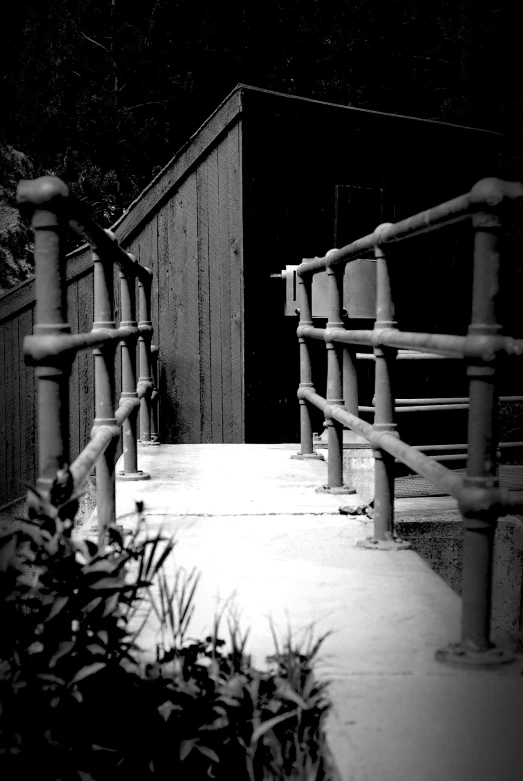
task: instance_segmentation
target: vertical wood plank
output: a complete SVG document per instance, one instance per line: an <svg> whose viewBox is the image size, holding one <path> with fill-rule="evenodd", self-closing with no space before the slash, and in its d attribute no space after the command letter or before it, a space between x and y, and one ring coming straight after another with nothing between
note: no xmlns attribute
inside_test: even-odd
<svg viewBox="0 0 523 781"><path fill-rule="evenodd" d="M158 289L158 317L156 338L160 351L158 362L158 380L159 400L158 414L160 442L170 441L167 424L172 415L168 415L169 405L168 397L169 391L165 376L165 368L166 362L171 360L172 350L170 332L172 336L171 315L169 308L169 294L170 264L168 226L170 211L169 204L165 204L160 210L158 216L158 276L156 281Z"/></svg>
<svg viewBox="0 0 523 781"><path fill-rule="evenodd" d="M75 459L85 444L80 442L80 432L79 423L80 419L79 410L79 386L78 355L72 362L69 386L69 420L70 442L70 457L71 463ZM67 317L72 333L78 333L78 280L73 280L69 282L67 289Z"/></svg>
<svg viewBox="0 0 523 781"><path fill-rule="evenodd" d="M229 132L228 137L229 153L228 157L229 169L229 234L230 290L231 314L230 334L231 346L230 350L231 360L232 392L232 442L241 444L244 440L243 411L243 390L244 386L243 367L243 329L242 306L243 284L242 233L241 153L241 127L238 122Z"/></svg>
<svg viewBox="0 0 523 781"><path fill-rule="evenodd" d="M178 200L178 193L170 199L167 205L167 237L169 264L167 277L168 281L168 317L165 322L166 332L162 342L162 348L164 352L165 386L164 425L167 429L170 442L177 443L184 441L180 431L179 398L177 383L178 377L176 333L178 328L178 300L180 281L180 268L179 255L176 237L177 227L177 216L179 211Z"/></svg>
<svg viewBox="0 0 523 781"><path fill-rule="evenodd" d="M219 253L221 273L221 314L222 336L222 395L223 433L223 441L230 444L233 440L233 426L232 397L233 389L231 363L231 279L230 246L229 201L229 145L226 137L218 146L219 207Z"/></svg>
<svg viewBox="0 0 523 781"><path fill-rule="evenodd" d="M187 388L190 395L190 443L201 443L201 419L200 386L201 369L200 364L200 351L198 269L197 238L197 206L196 173L194 172L187 179L183 187L185 194L185 208L187 213L186 232L186 254L185 267L187 296L186 303L186 340L185 349L188 360Z"/></svg>
<svg viewBox="0 0 523 781"><path fill-rule="evenodd" d="M94 377L93 356L91 351L79 353L77 360L78 364L78 398L79 420L79 445L81 450L89 441L94 418ZM77 297L78 305L78 329L80 333L91 332L94 314L93 295L93 273L92 268L87 274L78 280Z"/></svg>
<svg viewBox="0 0 523 781"><path fill-rule="evenodd" d="M23 490L20 484L20 454L21 444L19 410L19 359L18 352L19 348L18 323L19 313L14 317L5 323L5 331L4 355L6 376L5 392L6 414L6 456L7 502L11 501L22 495Z"/></svg>
<svg viewBox="0 0 523 781"><path fill-rule="evenodd" d="M7 451L6 442L7 438L6 421L7 408L6 403L7 375L4 351L5 337L5 323L0 324L0 380L2 389L0 393L0 507L8 502L7 495Z"/></svg>
<svg viewBox="0 0 523 781"><path fill-rule="evenodd" d="M203 160L197 171L197 198L198 264L198 281L200 352L200 403L201 425L201 442L206 443L212 443L212 387L211 364L211 323L209 277L209 205L208 182L208 160Z"/></svg>
<svg viewBox="0 0 523 781"><path fill-rule="evenodd" d="M213 149L208 158L208 246L210 275L211 363L212 393L212 442L217 443L223 442L222 390L222 326L221 299L221 271L219 249L219 203L218 180L218 155L217 150Z"/></svg>
<svg viewBox="0 0 523 781"><path fill-rule="evenodd" d="M153 273L153 277L151 295L151 318L154 330L153 337L153 344L158 344L158 307L159 299L158 292L158 215L154 213L148 227L148 260L147 264Z"/></svg>
<svg viewBox="0 0 523 781"><path fill-rule="evenodd" d="M20 495L25 493L25 482L35 486L35 466L36 430L33 399L34 395L34 367L25 366L23 352L23 338L33 333L33 308L31 307L20 313L18 319L18 342L19 346L18 357L19 392L19 422L21 439L20 444L20 471L19 475Z"/></svg>
<svg viewBox="0 0 523 781"><path fill-rule="evenodd" d="M174 423L177 442L191 443L200 441L199 359L198 310L198 283L196 253L197 249L196 220L196 175L192 174L182 185L176 197L173 231L174 257L173 276L171 288L172 296L171 311L175 317L174 338L174 389L177 414Z"/></svg>

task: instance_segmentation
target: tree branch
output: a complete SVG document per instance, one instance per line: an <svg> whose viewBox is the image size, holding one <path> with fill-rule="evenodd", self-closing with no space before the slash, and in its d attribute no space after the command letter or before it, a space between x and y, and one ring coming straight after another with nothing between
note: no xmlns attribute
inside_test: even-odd
<svg viewBox="0 0 523 781"><path fill-rule="evenodd" d="M112 54L109 49L102 44L94 40L86 35L81 31L80 31L82 36L95 45L96 45L104 49L112 58Z"/></svg>

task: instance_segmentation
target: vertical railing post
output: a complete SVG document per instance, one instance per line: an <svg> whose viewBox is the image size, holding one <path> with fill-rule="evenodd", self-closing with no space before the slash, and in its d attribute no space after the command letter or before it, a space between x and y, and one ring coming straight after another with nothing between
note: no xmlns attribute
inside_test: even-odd
<svg viewBox="0 0 523 781"><path fill-rule="evenodd" d="M159 401L158 378L158 369L159 349L157 345L152 345L151 348L152 375L153 379L153 388L151 396L151 407L152 411L151 426L151 446L160 446L159 435L159 420L158 409Z"/></svg>
<svg viewBox="0 0 523 781"><path fill-rule="evenodd" d="M463 490L458 502L463 524L462 602L461 643L437 652L437 659L459 666L493 666L513 661L515 655L492 645L490 636L491 591L494 538L498 517L496 496L499 485L497 470L497 423L498 409L497 384L498 362L493 344L488 358L481 355L489 341L494 342L502 329L497 320L496 302L499 292L500 255L499 242L502 224L500 209L503 201L503 183L497 180L483 180L475 185L471 192L471 202L477 206L472 215L474 234L474 262L471 321L467 341L469 390L468 441L467 472ZM483 344L483 350L474 349L478 341Z"/></svg>
<svg viewBox="0 0 523 781"><path fill-rule="evenodd" d="M373 450L375 475L374 480L374 537L359 543L361 547L395 550L409 548L411 544L395 538L393 529L394 521L394 457L379 446L379 436L385 432L398 436L397 427L394 421L394 407L393 374L397 353L397 349L376 345L374 349L375 361L375 391L373 403L375 408L373 428L371 443ZM381 329L397 327L392 294L389 266L384 251L377 244L375 248L376 268L376 319L373 329L378 333ZM376 230L377 238L379 233L387 224L378 226Z"/></svg>
<svg viewBox="0 0 523 781"><path fill-rule="evenodd" d="M55 177L42 177L33 181L23 181L19 183L17 195L20 208L32 213L32 226L34 233L34 247L36 286L36 306L34 334L42 338L71 332L66 318L65 268L62 237L68 223L65 209L69 191L66 185ZM66 354L48 360L46 364L37 366L35 373L37 381L38 429L38 450L39 456L37 489L49 500L49 493L58 471L69 463L69 380L72 358Z"/></svg>
<svg viewBox="0 0 523 781"><path fill-rule="evenodd" d="M343 398L346 411L351 414L358 416L358 384L356 362L356 349L349 345L345 345L343 351Z"/></svg>
<svg viewBox="0 0 523 781"><path fill-rule="evenodd" d="M111 342L93 350L95 382L95 417L93 431L102 426L116 427L116 420L114 416L115 388L115 358L116 342ZM116 439L114 438L96 462L96 497L99 545L103 545L107 529L114 524L116 519L115 502L115 471ZM97 252L93 249L94 297L94 319L92 331L103 330L113 330L116 326L114 319L113 264L103 262Z"/></svg>
<svg viewBox="0 0 523 781"><path fill-rule="evenodd" d="M118 478L125 480L140 480L149 479L150 475L142 470L138 470L137 443L137 429L139 405L137 404L123 424L122 428L123 464L123 471L119 472ZM121 399L138 399L136 377L136 338L120 341L121 351ZM120 327L137 327L135 293L135 277L127 275L124 271L120 270L121 308L121 316ZM130 260L135 260L133 256L129 254Z"/></svg>
<svg viewBox="0 0 523 781"><path fill-rule="evenodd" d="M343 389L343 345L335 342L330 338L330 331L334 329L343 329L342 311L344 268L334 268L330 266L327 269L329 305L328 321L326 325L325 336L327 355L327 385L325 422L327 429L328 451L328 485L316 490L339 494L355 493L355 490L344 486L343 477L343 425L333 418L328 412L330 404L344 408Z"/></svg>
<svg viewBox="0 0 523 781"><path fill-rule="evenodd" d="M298 393L300 413L300 452L290 457L297 459L311 459L324 460L322 455L314 451L313 435L311 419L311 408L308 402L300 396L300 391L308 388L314 391L314 385L312 379L312 368L309 344L302 331L305 327L313 325L312 316L312 276L308 274L304 276L297 275L298 285L298 295L300 318L297 332L298 336L300 355L300 380Z"/></svg>
<svg viewBox="0 0 523 781"><path fill-rule="evenodd" d="M151 344L153 332L151 317L151 272L147 268L148 276L140 276L138 280L139 308L139 326L149 329L139 336L139 367L140 372L139 383L147 383L147 391L141 399L140 408L140 440L142 445L150 445L151 441L151 396L153 384L153 379L151 373Z"/></svg>

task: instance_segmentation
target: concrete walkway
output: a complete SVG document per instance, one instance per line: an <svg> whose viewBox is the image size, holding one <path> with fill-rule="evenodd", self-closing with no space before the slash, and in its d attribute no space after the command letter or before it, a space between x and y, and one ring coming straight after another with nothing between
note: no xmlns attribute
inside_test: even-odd
<svg viewBox="0 0 523 781"><path fill-rule="evenodd" d="M459 639L460 599L413 551L387 552L356 548L356 541L372 534L372 522L338 513L340 505L361 503L357 496L332 496L314 493L314 488L326 482L326 463L290 459L297 445L164 445L140 450L140 467L151 473L149 482L117 482L118 516L133 512L135 499L144 501L147 526L151 532L161 528L176 535L175 564L190 570L194 566L202 572L191 635L201 637L210 632L216 607L233 595L244 628L251 627L248 648L256 664L262 665L266 655L273 652L269 615L283 637L289 623L295 635L314 622L316 634L333 631L324 644L318 673L332 680L330 693L334 706L328 725L328 738L343 781L521 781L523 777L523 659L498 671L460 671L435 662L435 649Z"/></svg>

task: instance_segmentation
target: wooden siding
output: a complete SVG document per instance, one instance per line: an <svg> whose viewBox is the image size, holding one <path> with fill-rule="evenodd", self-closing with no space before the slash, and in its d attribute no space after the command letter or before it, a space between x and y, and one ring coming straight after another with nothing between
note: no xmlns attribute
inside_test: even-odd
<svg viewBox="0 0 523 781"><path fill-rule="evenodd" d="M33 307L26 307L15 316L6 321L0 331L0 359L1 363L0 380L1 389L0 398L0 506L20 496L24 491L24 482L34 483L36 451L35 444L35 399L33 370L24 365L22 347L24 337L32 332L33 324Z"/></svg>
<svg viewBox="0 0 523 781"><path fill-rule="evenodd" d="M114 230L122 242L154 275L151 316L155 331L152 342L160 347L159 371L160 387L160 434L163 442L241 442L243 438L243 401L241 304L242 300L240 126L235 120L241 108L241 94L236 94L221 107L136 203L119 221ZM33 370L23 364L23 336L32 333L34 313L34 280L28 280L0 298L0 445L0 507L24 495L24 481L35 484L37 474L36 421L36 386ZM70 460L74 460L89 439L94 417L94 378L92 353L79 353L72 369L70 384ZM93 320L93 274L89 248L81 247L69 256L66 270L68 317L72 332L91 331ZM115 268L114 288L115 316L120 319L120 280ZM116 352L115 396L117 402L121 380L120 351Z"/></svg>
<svg viewBox="0 0 523 781"><path fill-rule="evenodd" d="M221 442L243 442L243 361L241 304L243 295L242 262L241 176L240 163L241 125L236 122L200 162L197 169L189 174L171 199L161 207L143 232L158 237L155 276L157 280L158 334L161 362L160 403L161 441L178 443Z"/></svg>

